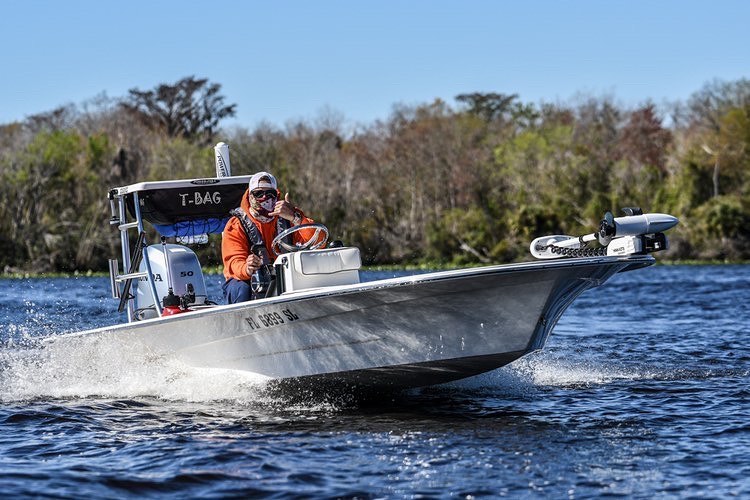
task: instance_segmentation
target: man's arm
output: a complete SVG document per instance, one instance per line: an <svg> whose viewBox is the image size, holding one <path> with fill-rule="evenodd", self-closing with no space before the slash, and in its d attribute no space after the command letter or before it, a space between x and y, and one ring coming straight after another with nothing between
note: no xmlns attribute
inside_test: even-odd
<svg viewBox="0 0 750 500"><path fill-rule="evenodd" d="M310 224L315 221L305 216L303 212L292 204L288 192L283 199L277 202L274 211L269 215L276 215L289 221L295 226L305 224ZM316 229L306 229L295 233L293 236L294 243L299 244L309 241L315 234Z"/></svg>
<svg viewBox="0 0 750 500"><path fill-rule="evenodd" d="M304 229L297 232L293 235L293 240L295 244L301 244L306 242L313 238L315 234L316 230L314 227L309 229ZM314 220L305 216L303 212L298 209L296 210L299 215L299 223L294 225L310 224L314 223Z"/></svg>
<svg viewBox="0 0 750 500"><path fill-rule="evenodd" d="M227 226L222 234L222 254L223 264L229 275L236 279L245 281L250 279L251 275L248 271L248 258L251 254L244 232L238 223L231 222Z"/></svg>

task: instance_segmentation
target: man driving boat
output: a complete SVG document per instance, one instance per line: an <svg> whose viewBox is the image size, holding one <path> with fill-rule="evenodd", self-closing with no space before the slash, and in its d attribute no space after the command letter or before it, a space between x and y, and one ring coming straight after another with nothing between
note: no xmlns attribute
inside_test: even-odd
<svg viewBox="0 0 750 500"><path fill-rule="evenodd" d="M254 290L252 284L253 275L263 266L273 263L277 255L271 244L275 237L288 228L302 224L309 224L314 222L291 202L288 193L281 199L276 179L273 175L267 172L258 172L251 177L248 189L242 198L241 206L231 211L232 217L227 223L222 234L222 254L225 282L222 288L227 304L248 301L262 296L258 289ZM302 229L289 237L295 245L304 243L314 236L315 231Z"/></svg>

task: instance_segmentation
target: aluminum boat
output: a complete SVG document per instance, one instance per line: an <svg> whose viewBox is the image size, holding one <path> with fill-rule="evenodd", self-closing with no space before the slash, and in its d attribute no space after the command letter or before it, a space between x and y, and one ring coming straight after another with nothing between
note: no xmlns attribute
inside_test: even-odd
<svg viewBox="0 0 750 500"><path fill-rule="evenodd" d="M120 231L122 260L110 259L112 293L129 319L124 324L57 336L51 342L114 338L123 343L144 347L152 355L176 359L191 366L247 371L282 384L317 386L353 385L378 389L402 389L444 383L496 369L542 347L565 309L583 292L601 285L618 273L647 267L656 262L650 253L667 247L664 231L678 222L666 214L643 214L637 209L628 209L626 216L615 218L608 213L595 233L578 237L560 235L540 237L530 244L535 261L429 273L360 283L360 257L358 248L318 243L319 248L289 248L257 280L258 290L266 290L267 297L239 304L216 304L209 301L201 265L190 245L222 231L232 209L239 206L250 176L223 177L139 183L113 189L108 193L112 211L111 224ZM158 243L145 244L147 223L153 226L160 236ZM323 242L328 234L324 226L317 226ZM283 237L273 243L283 245Z"/></svg>

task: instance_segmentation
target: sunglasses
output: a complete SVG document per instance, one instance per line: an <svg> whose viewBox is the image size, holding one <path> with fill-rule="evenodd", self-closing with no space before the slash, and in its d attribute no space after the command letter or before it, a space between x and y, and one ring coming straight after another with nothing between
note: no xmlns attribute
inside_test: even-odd
<svg viewBox="0 0 750 500"><path fill-rule="evenodd" d="M274 197L278 196L276 190L268 189L270 190L261 190L253 191L251 192L253 196L257 199L261 199L265 197Z"/></svg>

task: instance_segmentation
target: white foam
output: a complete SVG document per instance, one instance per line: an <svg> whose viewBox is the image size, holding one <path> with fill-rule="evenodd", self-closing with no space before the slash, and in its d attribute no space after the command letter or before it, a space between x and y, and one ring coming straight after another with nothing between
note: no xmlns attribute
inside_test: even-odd
<svg viewBox="0 0 750 500"><path fill-rule="evenodd" d="M533 381L525 374L507 367L488 372L466 379L456 381L443 385L447 388L457 388L463 390L472 390L479 391L490 390L494 393L501 391L502 395L513 396L522 396L527 395L535 389Z"/></svg>
<svg viewBox="0 0 750 500"><path fill-rule="evenodd" d="M531 394L540 387L570 387L586 385L598 385L610 383L620 380L649 380L664 376L644 368L623 366L612 362L585 358L569 359L556 358L546 350L526 356L502 368L466 379L443 385L447 388L455 387L464 390L492 390L494 394L500 391L503 395L522 396Z"/></svg>
<svg viewBox="0 0 750 500"><path fill-rule="evenodd" d="M621 366L609 361L594 360L585 358L573 359L557 359L541 354L528 356L515 362L509 367L520 375L527 378L536 386L568 386L604 384L619 380L640 380L651 379L656 376L648 371Z"/></svg>
<svg viewBox="0 0 750 500"><path fill-rule="evenodd" d="M114 338L79 338L64 342L57 342L41 346L13 347L0 351L0 400L7 401L47 398L81 398L90 396L113 398L155 397L170 400L199 401L229 400L240 401L252 401L258 398L268 378L261 375L242 371L191 367L177 360L153 355L144 346L126 343Z"/></svg>

